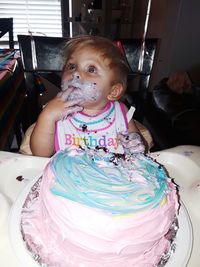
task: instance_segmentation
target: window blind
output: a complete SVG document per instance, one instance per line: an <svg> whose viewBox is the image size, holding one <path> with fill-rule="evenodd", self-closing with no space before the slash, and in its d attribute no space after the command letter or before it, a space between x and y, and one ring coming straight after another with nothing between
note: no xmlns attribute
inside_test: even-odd
<svg viewBox="0 0 200 267"><path fill-rule="evenodd" d="M0 18L6 18L13 17L13 22L14 40L17 41L17 34L28 34L30 30L30 32L35 35L40 35L62 37L61 12L61 5L60 0L0 0ZM5 35L5 37L1 37L1 41L7 41L9 36Z"/></svg>

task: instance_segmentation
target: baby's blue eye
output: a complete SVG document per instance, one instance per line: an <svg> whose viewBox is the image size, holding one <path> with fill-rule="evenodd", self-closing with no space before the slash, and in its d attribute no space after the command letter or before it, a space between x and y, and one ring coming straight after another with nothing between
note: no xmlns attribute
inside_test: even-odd
<svg viewBox="0 0 200 267"><path fill-rule="evenodd" d="M88 72L91 73L96 73L97 71L96 67L91 65L91 66L88 67Z"/></svg>
<svg viewBox="0 0 200 267"><path fill-rule="evenodd" d="M76 65L72 63L69 63L67 66L67 70L70 70L71 71L76 69Z"/></svg>

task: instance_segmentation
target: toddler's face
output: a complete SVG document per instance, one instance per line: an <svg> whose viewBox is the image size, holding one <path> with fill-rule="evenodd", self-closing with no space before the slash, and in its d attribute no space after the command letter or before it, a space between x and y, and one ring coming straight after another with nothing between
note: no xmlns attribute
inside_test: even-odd
<svg viewBox="0 0 200 267"><path fill-rule="evenodd" d="M66 64L63 75L62 80L62 90L66 90L69 88L73 88L72 92L69 96L67 100L70 100L78 98L82 99L81 106L88 108L93 108L95 109L104 107L108 100L107 97L111 91L114 74L112 70L108 66L105 59L104 61L95 50L85 47L76 50L71 56Z"/></svg>

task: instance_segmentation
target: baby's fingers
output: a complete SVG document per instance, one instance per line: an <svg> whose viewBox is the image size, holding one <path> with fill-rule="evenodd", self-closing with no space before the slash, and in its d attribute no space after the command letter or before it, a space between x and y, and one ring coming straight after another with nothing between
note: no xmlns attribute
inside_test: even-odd
<svg viewBox="0 0 200 267"><path fill-rule="evenodd" d="M132 154L145 153L145 146L141 143L136 146L127 148L126 147L122 147L124 148L124 152L127 154Z"/></svg>
<svg viewBox="0 0 200 267"><path fill-rule="evenodd" d="M79 112L83 110L83 107L79 106L75 106L73 105L72 107L66 108L62 115L62 119L65 119L70 115L74 113Z"/></svg>
<svg viewBox="0 0 200 267"><path fill-rule="evenodd" d="M141 135L140 134L136 132L131 132L133 133L129 133L128 136L128 140L137 140L141 141Z"/></svg>
<svg viewBox="0 0 200 267"><path fill-rule="evenodd" d="M127 142L123 142L123 146L126 148L136 147L137 146L141 144L143 142L139 139L134 139L136 140L130 140Z"/></svg>
<svg viewBox="0 0 200 267"><path fill-rule="evenodd" d="M141 143L136 146L132 147L129 148L129 152L132 154L137 153L144 153L145 151L145 146Z"/></svg>
<svg viewBox="0 0 200 267"><path fill-rule="evenodd" d="M132 133L125 133L127 134L119 133L118 136L119 140L123 142L124 143L128 143L133 140L137 140L137 142L141 142L141 137L139 133L135 133L136 132Z"/></svg>
<svg viewBox="0 0 200 267"><path fill-rule="evenodd" d="M61 98L64 102L65 101L67 100L69 96L72 92L74 89L75 88L68 88L67 90L59 92L57 95L57 97Z"/></svg>
<svg viewBox="0 0 200 267"><path fill-rule="evenodd" d="M65 102L65 108L72 107L81 103L82 101L83 103L83 99L82 98L78 98L76 99L75 99L68 101Z"/></svg>

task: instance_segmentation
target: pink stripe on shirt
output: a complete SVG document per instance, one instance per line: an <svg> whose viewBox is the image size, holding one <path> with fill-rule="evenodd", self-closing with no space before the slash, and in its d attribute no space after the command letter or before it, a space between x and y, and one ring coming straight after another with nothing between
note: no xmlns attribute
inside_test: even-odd
<svg viewBox="0 0 200 267"><path fill-rule="evenodd" d="M55 129L56 127L55 131L54 142L56 153L59 149L60 150L58 139L57 125L57 121L56 123L56 126Z"/></svg>

